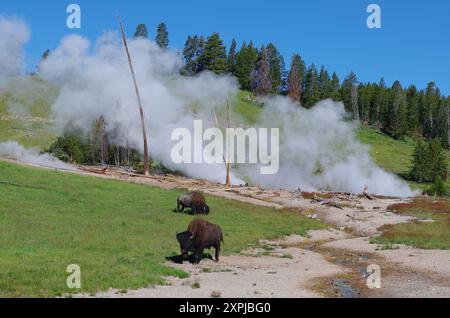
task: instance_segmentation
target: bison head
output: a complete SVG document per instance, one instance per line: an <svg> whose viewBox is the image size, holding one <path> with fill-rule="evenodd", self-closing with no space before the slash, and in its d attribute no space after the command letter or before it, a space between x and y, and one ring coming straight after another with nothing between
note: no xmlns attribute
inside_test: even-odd
<svg viewBox="0 0 450 318"><path fill-rule="evenodd" d="M180 245L180 251L184 258L185 257L186 258L190 249L191 249L192 239L194 238L194 234L193 233L189 231L184 231L186 232L178 233L177 234L177 239Z"/></svg>

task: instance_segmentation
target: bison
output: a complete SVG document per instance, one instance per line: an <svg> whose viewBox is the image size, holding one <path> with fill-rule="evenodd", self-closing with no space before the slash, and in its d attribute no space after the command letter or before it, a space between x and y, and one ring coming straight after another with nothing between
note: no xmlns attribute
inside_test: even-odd
<svg viewBox="0 0 450 318"><path fill-rule="evenodd" d="M177 199L177 205L176 212L183 212L185 208L190 208L192 214L204 214L208 215L210 211L209 207L206 203L204 196L198 192L192 192L179 195Z"/></svg>
<svg viewBox="0 0 450 318"><path fill-rule="evenodd" d="M187 231L181 233L177 233L176 237L180 245L180 250L184 260L187 258L189 251L194 252L194 264L198 264L202 258L204 249L215 248L215 262L219 262L219 257L221 242L223 242L223 235L220 226L213 224L201 219L195 219L189 225Z"/></svg>

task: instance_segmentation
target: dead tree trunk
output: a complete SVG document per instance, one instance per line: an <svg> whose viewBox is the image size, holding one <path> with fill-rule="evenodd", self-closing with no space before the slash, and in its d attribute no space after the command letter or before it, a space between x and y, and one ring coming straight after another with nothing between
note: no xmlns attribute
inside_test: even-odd
<svg viewBox="0 0 450 318"><path fill-rule="evenodd" d="M360 121L359 113L358 100L358 93L357 88L355 84L352 84L351 91L351 103L353 115L353 121L357 123Z"/></svg>
<svg viewBox="0 0 450 318"><path fill-rule="evenodd" d="M429 114L429 118L430 132L429 139L430 141L433 137L433 118L432 107L430 104Z"/></svg>
<svg viewBox="0 0 450 318"><path fill-rule="evenodd" d="M229 132L227 130L227 151L226 170L226 181L225 186L226 188L230 188L231 186L231 178L230 171L231 173L230 146L231 139L228 135ZM227 100L227 127L228 129L231 128L231 119L230 108Z"/></svg>
<svg viewBox="0 0 450 318"><path fill-rule="evenodd" d="M228 132L226 130L227 142L227 154L223 156L223 161L225 166L226 174L225 187L230 189L231 185L231 175L230 177L231 171L231 167L229 153L230 143L230 139L228 135ZM231 122L230 111L229 106L227 101L227 128L231 128ZM216 126L216 128L220 129L220 127L218 119L215 111L214 109L213 114Z"/></svg>
<svg viewBox="0 0 450 318"><path fill-rule="evenodd" d="M148 152L147 137L144 117L144 113L141 101L140 95L134 70L131 59L130 53L128 49L126 38L123 26L120 18L118 15L118 19L121 31L123 42L125 47L132 76L138 103L140 113L142 132L143 136L144 156L144 175L149 175L149 165Z"/></svg>
<svg viewBox="0 0 450 318"><path fill-rule="evenodd" d="M450 146L450 104L448 104L446 109L447 111L447 141L449 148Z"/></svg>

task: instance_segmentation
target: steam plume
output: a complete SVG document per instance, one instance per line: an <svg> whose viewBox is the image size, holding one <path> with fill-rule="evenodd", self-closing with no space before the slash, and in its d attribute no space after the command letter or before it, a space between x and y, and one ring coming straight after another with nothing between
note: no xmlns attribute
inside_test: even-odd
<svg viewBox="0 0 450 318"><path fill-rule="evenodd" d="M61 161L58 159L46 153L41 154L38 148L26 148L14 141L10 141L8 142L0 143L0 157L5 157L16 160L20 162L42 166L60 169L71 170L76 170L74 167Z"/></svg>
<svg viewBox="0 0 450 318"><path fill-rule="evenodd" d="M344 110L342 104L324 100L308 111L282 97L266 99L258 127L281 127L280 170L276 175L262 176L256 173L258 167L243 165L236 170L232 183L241 183L243 179L266 186L285 188L298 187L307 190L332 190L361 192L366 183L373 193L404 196L412 194L408 186L403 182L375 165L369 155L368 147L357 141L354 135L352 125L344 120ZM117 33L107 32L93 46L86 38L76 35L65 37L60 44L39 67L41 77L60 86L60 93L52 108L53 114L62 128L68 123L86 131L90 130L94 121L102 115L107 123L106 129L115 144L134 147L142 152L142 142L135 97L125 55L119 44ZM203 119L205 128L214 126L212 115L213 108L224 109L227 100L235 101L238 91L237 81L229 76L219 76L206 72L192 78L178 76L182 63L179 56L170 51L161 49L154 43L145 39L134 39L128 42L135 66L137 79L140 86L148 130L150 155L172 169L181 171L190 176L220 182L225 181L225 170L223 164L210 165L204 164L174 164L169 156L174 143L169 139L174 128L185 127L192 131L194 119Z"/></svg>
<svg viewBox="0 0 450 318"><path fill-rule="evenodd" d="M0 16L0 89L4 87L7 78L20 75L23 70L23 45L28 41L30 34L28 27L23 21L12 17Z"/></svg>

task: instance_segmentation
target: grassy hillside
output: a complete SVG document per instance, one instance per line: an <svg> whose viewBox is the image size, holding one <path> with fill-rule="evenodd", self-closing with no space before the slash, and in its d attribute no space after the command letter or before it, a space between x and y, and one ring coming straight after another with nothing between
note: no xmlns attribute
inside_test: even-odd
<svg viewBox="0 0 450 318"><path fill-rule="evenodd" d="M27 147L37 147L41 149L48 147L57 135L52 131L51 110L52 101L57 97L57 88L34 78L27 78L26 80L20 79L11 82L8 92L0 92L0 142L11 140L15 140Z"/></svg>
<svg viewBox="0 0 450 318"><path fill-rule="evenodd" d="M120 289L135 288L164 283L163 275L187 276L184 272L163 265L167 256L179 255L179 247L174 233L185 230L193 217L171 212L176 205L176 198L180 191L168 190L121 182L52 171L29 168L0 161L0 245L2 249L0 260L0 296L54 296L70 292L66 286L68 264L77 264L81 267L82 283L82 292L94 292L112 287ZM223 254L237 253L261 238L272 238L293 233L302 234L311 229L323 228L324 224L303 217L297 213L255 206L208 195L207 200L211 208L211 215L204 218L214 223L220 224L224 232Z"/></svg>
<svg viewBox="0 0 450 318"><path fill-rule="evenodd" d="M401 175L407 174L409 172L411 165L411 157L415 146L414 141L410 139L404 140L396 140L375 130L367 128L359 128L356 132L359 140L364 143L370 146L371 150L370 152L372 157L378 165L391 172Z"/></svg>
<svg viewBox="0 0 450 318"><path fill-rule="evenodd" d="M47 147L52 143L56 136L52 128L50 111L51 103L57 95L57 89L33 78L31 88L27 91L17 89L14 93L0 93L0 142L8 140L16 140L28 147L34 146L42 149ZM358 139L362 142L370 146L372 156L378 165L390 172L403 176L409 172L411 164L411 157L414 147L413 139L395 140L373 129L361 127L356 132ZM239 91L237 98L232 104L233 111L241 116L246 123L251 124L256 123L262 107L257 104L253 94L245 91ZM11 105L19 106L19 114L13 114ZM413 187L424 188L429 185L410 183Z"/></svg>

